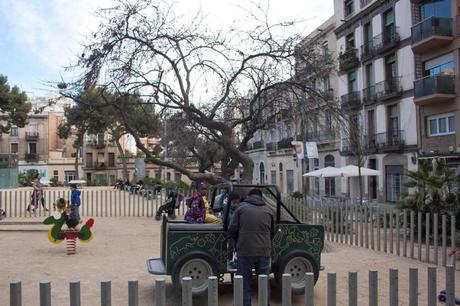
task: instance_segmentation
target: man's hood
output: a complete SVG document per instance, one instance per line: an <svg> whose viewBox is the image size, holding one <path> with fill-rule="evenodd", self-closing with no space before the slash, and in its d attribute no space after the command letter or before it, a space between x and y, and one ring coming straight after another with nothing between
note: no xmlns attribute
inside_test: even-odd
<svg viewBox="0 0 460 306"><path fill-rule="evenodd" d="M266 204L263 200L262 197L261 197L257 195L253 194L248 196L244 199L244 202L254 205L259 206L267 205Z"/></svg>

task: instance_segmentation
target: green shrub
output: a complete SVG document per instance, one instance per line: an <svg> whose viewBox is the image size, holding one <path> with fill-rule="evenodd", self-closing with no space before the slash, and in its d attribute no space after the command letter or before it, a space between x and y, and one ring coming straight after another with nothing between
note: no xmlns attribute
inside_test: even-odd
<svg viewBox="0 0 460 306"><path fill-rule="evenodd" d="M303 193L299 192L300 191L296 191L292 194L292 198L298 198L296 199L303 198Z"/></svg>

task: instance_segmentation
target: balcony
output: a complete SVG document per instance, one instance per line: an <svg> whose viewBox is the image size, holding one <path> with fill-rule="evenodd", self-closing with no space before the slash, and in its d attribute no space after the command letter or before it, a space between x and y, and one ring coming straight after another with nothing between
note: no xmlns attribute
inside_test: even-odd
<svg viewBox="0 0 460 306"><path fill-rule="evenodd" d="M293 137L288 137L290 138L285 138L279 141L277 144L278 149L286 149L293 148L292 141L293 141Z"/></svg>
<svg viewBox="0 0 460 306"><path fill-rule="evenodd" d="M336 137L335 132L332 130L325 130L321 131L312 135L307 135L307 141L313 141L318 143L319 144L324 144L329 143L335 141Z"/></svg>
<svg viewBox="0 0 460 306"><path fill-rule="evenodd" d="M438 49L448 45L453 41L452 24L452 18L430 17L413 26L411 29L412 35L412 49L414 53L421 53L432 50L434 48Z"/></svg>
<svg viewBox="0 0 460 306"><path fill-rule="evenodd" d="M255 141L257 142L250 143L247 145L247 149L250 151L251 150L263 149L265 146L263 141Z"/></svg>
<svg viewBox="0 0 460 306"><path fill-rule="evenodd" d="M358 52L356 48L351 48L342 53L339 56L339 71L343 72L344 71L349 70L358 66L359 64L359 60L357 54Z"/></svg>
<svg viewBox="0 0 460 306"><path fill-rule="evenodd" d="M399 27L390 27L385 29L384 29L382 33L378 35L373 38L373 50L376 54L380 54L398 46L400 42Z"/></svg>
<svg viewBox="0 0 460 306"><path fill-rule="evenodd" d="M30 162L38 162L39 158L39 155L36 153L26 153L25 156L25 161L29 163Z"/></svg>
<svg viewBox="0 0 460 306"><path fill-rule="evenodd" d="M35 131L27 131L26 134L26 140L29 141L37 141L39 136L39 133Z"/></svg>
<svg viewBox="0 0 460 306"><path fill-rule="evenodd" d="M391 130L387 132L375 134L374 137L369 138L369 149L371 150L375 148L378 151L383 152L396 151L400 151L404 149L405 143L405 131L401 130ZM372 143L373 140L376 143Z"/></svg>
<svg viewBox="0 0 460 306"><path fill-rule="evenodd" d="M266 146L266 150L269 151L275 151L276 149L276 143L272 142L271 143L267 143Z"/></svg>
<svg viewBox="0 0 460 306"><path fill-rule="evenodd" d="M423 105L433 103L437 103L445 101L452 99L456 97L455 86L455 76L451 75L439 75L430 76L414 81L414 103L419 105Z"/></svg>
<svg viewBox="0 0 460 306"><path fill-rule="evenodd" d="M86 143L87 146L97 149L101 149L105 148L107 144L103 141L89 140Z"/></svg>
<svg viewBox="0 0 460 306"><path fill-rule="evenodd" d="M387 80L380 82L375 85L375 88L377 99L382 100L386 100L401 96L402 94L401 77L394 77Z"/></svg>
<svg viewBox="0 0 460 306"><path fill-rule="evenodd" d="M96 162L95 165L94 169L95 168L97 170L103 170L107 169L107 167L105 163L106 162Z"/></svg>
<svg viewBox="0 0 460 306"><path fill-rule="evenodd" d="M360 0L360 6L361 10L363 8L373 1L374 0Z"/></svg>
<svg viewBox="0 0 460 306"><path fill-rule="evenodd" d="M370 87L364 89L363 92L363 104L366 105L371 105L376 102L377 98L375 85L371 86L368 86Z"/></svg>
<svg viewBox="0 0 460 306"><path fill-rule="evenodd" d="M344 95L341 96L341 104L342 108L347 109L359 108L361 105L361 100L360 95L358 91L355 91L348 94Z"/></svg>
<svg viewBox="0 0 460 306"><path fill-rule="evenodd" d="M361 61L365 61L371 59L374 55L374 43L373 39L372 39L368 41L361 46Z"/></svg>

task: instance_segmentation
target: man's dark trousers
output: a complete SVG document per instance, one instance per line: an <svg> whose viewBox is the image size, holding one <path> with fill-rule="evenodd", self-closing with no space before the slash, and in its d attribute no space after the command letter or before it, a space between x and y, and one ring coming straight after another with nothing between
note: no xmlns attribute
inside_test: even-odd
<svg viewBox="0 0 460 306"><path fill-rule="evenodd" d="M244 306L251 306L251 297L252 269L254 268L256 272L256 275L261 275L263 274L269 276L271 269L271 260L270 256L238 256L237 264L237 268L238 274L243 277L243 288L244 302ZM270 287L268 284L268 297L270 297Z"/></svg>

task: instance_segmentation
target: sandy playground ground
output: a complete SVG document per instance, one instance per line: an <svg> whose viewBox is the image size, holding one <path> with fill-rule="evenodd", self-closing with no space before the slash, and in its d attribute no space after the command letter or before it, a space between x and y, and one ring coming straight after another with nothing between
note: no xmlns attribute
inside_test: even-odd
<svg viewBox="0 0 460 306"><path fill-rule="evenodd" d="M25 232L13 231L0 231L0 297L0 305L9 305L9 281L17 279L22 281L23 305L37 305L39 300L39 280L50 279L52 287L52 305L69 305L69 279L80 279L81 285L82 305L100 305L100 281L109 278L112 282L112 305L126 305L128 297L128 280L135 279L139 280L139 305L154 305L154 276L148 274L145 261L149 258L159 257L160 235L160 223L150 218L96 218L94 228L95 239L88 244L78 243L77 254L68 256L65 251L65 243L54 245L48 242L46 231ZM321 272L319 280L315 287L315 305L326 305L326 286L327 272L337 272L337 305L348 305L348 271L357 271L359 286L359 305L368 305L368 269L379 270L379 305L388 305L389 287L389 268L399 269L399 291L400 305L408 305L408 289L409 267L419 268L419 304L426 305L426 278L428 265L414 260L342 244L330 243L330 252L323 253L322 262L326 270ZM232 305L232 284L228 281L219 287L219 305ZM167 305L181 305L181 292L172 288L170 278L166 276L167 282ZM272 305L281 305L281 289L272 282ZM444 289L445 278L443 268L438 268L438 289ZM207 305L207 296L194 298L194 305ZM293 305L303 305L303 296L293 296ZM456 292L460 292L460 273L456 272Z"/></svg>

